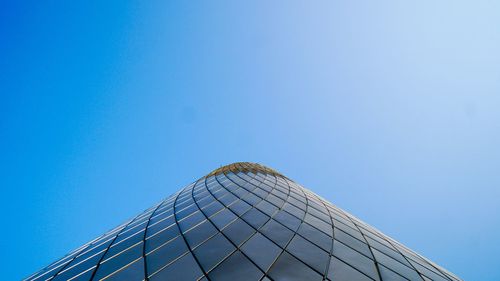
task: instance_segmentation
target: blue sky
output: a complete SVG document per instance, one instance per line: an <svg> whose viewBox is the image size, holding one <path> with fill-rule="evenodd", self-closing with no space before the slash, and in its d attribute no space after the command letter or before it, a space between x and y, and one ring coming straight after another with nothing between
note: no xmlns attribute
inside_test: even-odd
<svg viewBox="0 0 500 281"><path fill-rule="evenodd" d="M218 166L237 161L252 161L271 166L466 280L499 280L500 194L500 22L498 1L393 1L203 1L45 1L2 3L0 9L0 173L2 225L0 275L12 280L24 277L141 211Z"/></svg>

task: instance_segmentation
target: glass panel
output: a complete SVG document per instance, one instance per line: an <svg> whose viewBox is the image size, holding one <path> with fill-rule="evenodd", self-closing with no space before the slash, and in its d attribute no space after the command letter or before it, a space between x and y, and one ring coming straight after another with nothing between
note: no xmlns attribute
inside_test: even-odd
<svg viewBox="0 0 500 281"><path fill-rule="evenodd" d="M237 218L232 212L227 209L225 209L220 212L216 214L212 217L209 219L220 229L221 229L228 225L229 223Z"/></svg>
<svg viewBox="0 0 500 281"><path fill-rule="evenodd" d="M384 254L376 249L372 248L373 253L375 257L376 261L382 264L388 268L407 278L411 280L421 280L421 278L419 274L414 270L406 266L392 258Z"/></svg>
<svg viewBox="0 0 500 281"><path fill-rule="evenodd" d="M365 256L343 244L337 241L334 241L334 245L333 254L338 258L350 265L369 276L373 278L377 278L377 274L375 265L373 261Z"/></svg>
<svg viewBox="0 0 500 281"><path fill-rule="evenodd" d="M294 231L298 228L301 223L301 221L295 217L286 212L282 211L279 211L273 218L280 222L282 224L286 226L290 229Z"/></svg>
<svg viewBox="0 0 500 281"><path fill-rule="evenodd" d="M244 244L241 249L246 255L260 267L263 271L267 271L271 265L282 251L281 249L268 239L261 234L257 233Z"/></svg>
<svg viewBox="0 0 500 281"><path fill-rule="evenodd" d="M195 260L192 255L188 253L177 260L173 263L164 268L153 275L148 279L151 281L164 281L168 280L177 281L189 281L196 280L202 277L203 274ZM122 280L128 280L127 278Z"/></svg>
<svg viewBox="0 0 500 281"><path fill-rule="evenodd" d="M254 227L258 229L259 228L265 223L266 223L269 218L268 216L258 210L254 208L252 208L252 209L243 215L242 218L248 223Z"/></svg>
<svg viewBox="0 0 500 281"><path fill-rule="evenodd" d="M223 233L228 236L228 237L234 244L239 245L240 245L250 237L255 231L252 227L242 220L238 219L232 223L227 227L223 230Z"/></svg>
<svg viewBox="0 0 500 281"><path fill-rule="evenodd" d="M388 280L393 281L405 281L409 280L405 278L398 274L379 264L379 268L382 279L384 281Z"/></svg>
<svg viewBox="0 0 500 281"><path fill-rule="evenodd" d="M230 255L235 249L233 245L220 233L215 236L211 238L194 250L194 253L196 257L205 271L205 273L209 271L226 257Z"/></svg>
<svg viewBox="0 0 500 281"><path fill-rule="evenodd" d="M251 209L251 206L245 202L241 200L240 200L228 207L233 211L233 212L240 216L247 212L247 211Z"/></svg>
<svg viewBox="0 0 500 281"><path fill-rule="evenodd" d="M310 225L306 223L302 223L298 231L298 233L302 236L306 238L317 246L318 246L328 253L331 251L332 245L332 238L324 233L318 230Z"/></svg>
<svg viewBox="0 0 500 281"><path fill-rule="evenodd" d="M209 217L210 216L223 209L224 207L223 205L218 202L214 202L205 208L201 210L205 213L205 215Z"/></svg>
<svg viewBox="0 0 500 281"><path fill-rule="evenodd" d="M260 231L277 244L281 247L284 248L286 245L291 239L294 233L284 226L272 219L262 227Z"/></svg>
<svg viewBox="0 0 500 281"><path fill-rule="evenodd" d="M179 236L173 240L166 244L158 248L146 256L147 260L147 266L148 274L152 274L162 268L166 265L182 255L188 251L186 244L182 238Z"/></svg>
<svg viewBox="0 0 500 281"><path fill-rule="evenodd" d="M190 229L191 228L204 220L205 220L205 216L199 211L196 211L196 212L179 222L180 227L182 230L184 232Z"/></svg>
<svg viewBox="0 0 500 281"><path fill-rule="evenodd" d="M216 228L212 225L212 223L208 221L205 221L189 231L185 234L185 237L191 248L194 248L218 232Z"/></svg>
<svg viewBox="0 0 500 281"><path fill-rule="evenodd" d="M257 208L266 214L270 216L272 216L278 209L277 207L268 202L264 200L265 201L263 201L257 205Z"/></svg>
<svg viewBox="0 0 500 281"><path fill-rule="evenodd" d="M268 274L273 280L278 281L317 281L323 280L322 276L289 254L284 252L278 259L274 265L271 268Z"/></svg>
<svg viewBox="0 0 500 281"><path fill-rule="evenodd" d="M329 260L329 254L318 247L299 236L295 236L290 243L286 249L289 252L303 262L315 269L319 272L324 273L326 270Z"/></svg>
<svg viewBox="0 0 500 281"><path fill-rule="evenodd" d="M97 263L100 259L103 253L102 251L101 253L97 254L86 260L80 262L80 263L76 264L73 266L69 267L61 272L53 279L52 280L56 281L60 281L67 280L91 268L94 268Z"/></svg>
<svg viewBox="0 0 500 281"><path fill-rule="evenodd" d="M330 266L328 276L329 279L337 281L352 281L356 280L363 281L372 281L372 279L363 274L359 271L350 266L342 261L334 257L333 256L330 262ZM387 280L392 280L391 278Z"/></svg>
<svg viewBox="0 0 500 281"><path fill-rule="evenodd" d="M142 242L137 245L120 253L119 255L115 256L103 261L98 268L95 277L98 280L103 278L107 276L125 266L137 259L141 257L143 252L143 244Z"/></svg>
<svg viewBox="0 0 500 281"><path fill-rule="evenodd" d="M180 234L177 226L175 225L174 225L160 232L153 236L148 237L146 241L146 252L148 253L165 243L171 240L176 237ZM149 231L148 234L146 235L149 235Z"/></svg>
<svg viewBox="0 0 500 281"><path fill-rule="evenodd" d="M333 230L331 224L329 224L320 219L317 218L309 214L307 214L304 220L311 225L325 233L327 235L331 237L332 235Z"/></svg>
<svg viewBox="0 0 500 281"><path fill-rule="evenodd" d="M142 242L144 237L144 232L140 232L135 235L126 240L125 240L118 244L114 243L113 244L108 250L104 258L104 260L105 260L119 253L136 244Z"/></svg>
<svg viewBox="0 0 500 281"><path fill-rule="evenodd" d="M411 266L406 259L404 259L402 255L394 250L382 244L377 241L370 238L370 237L366 237L368 242L371 247L376 249L380 252L381 252L390 257L409 267Z"/></svg>
<svg viewBox="0 0 500 281"><path fill-rule="evenodd" d="M236 251L227 259L218 266L212 271L208 275L211 280L224 281L232 281L236 280L241 281L250 281L259 280L264 274L249 260L240 252Z"/></svg>
<svg viewBox="0 0 500 281"><path fill-rule="evenodd" d="M344 232L337 228L335 228L334 235L335 235L335 239L343 243L344 244L348 245L359 252L370 258L372 257L372 255L366 243L363 242L359 240Z"/></svg>
<svg viewBox="0 0 500 281"><path fill-rule="evenodd" d="M144 280L144 260L145 259L141 258L140 259L131 264L117 272L104 280L108 281L119 281L123 280L138 281Z"/></svg>

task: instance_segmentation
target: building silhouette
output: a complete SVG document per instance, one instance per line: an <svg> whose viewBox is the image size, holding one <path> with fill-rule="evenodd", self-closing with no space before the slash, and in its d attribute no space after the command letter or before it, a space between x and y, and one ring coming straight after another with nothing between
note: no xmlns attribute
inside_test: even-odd
<svg viewBox="0 0 500 281"><path fill-rule="evenodd" d="M371 280L420 280L455 281L460 279L446 270L416 253L274 170L258 164L242 162L222 167L199 179L141 214L77 249L25 280L176 280L328 280L336 281Z"/></svg>

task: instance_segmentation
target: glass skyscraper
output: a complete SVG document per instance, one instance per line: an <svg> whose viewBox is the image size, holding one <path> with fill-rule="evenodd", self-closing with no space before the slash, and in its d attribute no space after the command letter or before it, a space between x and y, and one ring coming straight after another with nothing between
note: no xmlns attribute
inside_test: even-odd
<svg viewBox="0 0 500 281"><path fill-rule="evenodd" d="M36 273L26 278L26 280L181 280L329 280L333 281L374 280L417 280L456 281L460 279L448 271L416 253L274 170L256 163L235 163L215 170L130 220L75 250Z"/></svg>

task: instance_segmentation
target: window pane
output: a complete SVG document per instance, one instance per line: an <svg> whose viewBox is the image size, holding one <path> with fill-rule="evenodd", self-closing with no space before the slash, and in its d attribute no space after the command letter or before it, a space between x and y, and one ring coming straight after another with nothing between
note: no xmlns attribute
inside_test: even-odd
<svg viewBox="0 0 500 281"><path fill-rule="evenodd" d="M310 281L323 280L322 276L317 273L307 266L289 254L285 252L278 258L276 262L271 268L269 272L269 276L276 281L303 281L305 280Z"/></svg>
<svg viewBox="0 0 500 281"><path fill-rule="evenodd" d="M242 251L264 271L267 271L271 265L282 251L279 247L272 242L261 234L259 233L248 240L242 247Z"/></svg>
<svg viewBox="0 0 500 281"><path fill-rule="evenodd" d="M194 250L194 254L199 261L204 270L207 272L209 271L226 257L230 255L235 249L233 245L221 234L217 234L217 235L211 238Z"/></svg>
<svg viewBox="0 0 500 281"><path fill-rule="evenodd" d="M263 275L263 273L239 251L237 251L231 255L231 256L209 273L209 277L213 280L222 281L232 281L236 280L241 281L250 281L259 280Z"/></svg>

